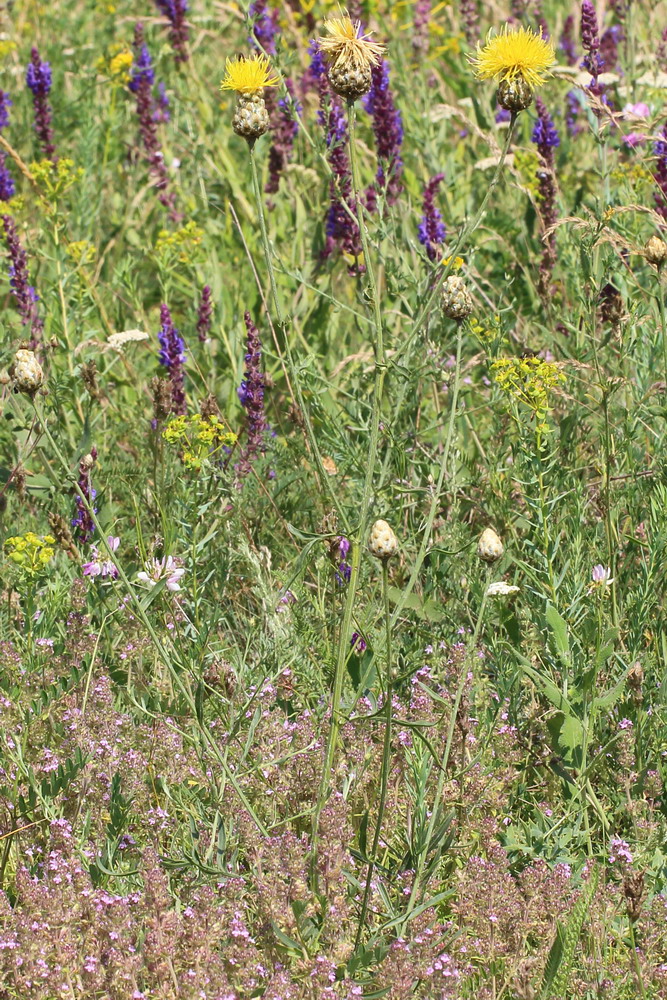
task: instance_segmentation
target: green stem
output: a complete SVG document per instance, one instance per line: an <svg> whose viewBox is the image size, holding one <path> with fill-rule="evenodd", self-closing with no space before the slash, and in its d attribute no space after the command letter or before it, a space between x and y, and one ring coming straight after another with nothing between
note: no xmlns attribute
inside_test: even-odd
<svg viewBox="0 0 667 1000"><path fill-rule="evenodd" d="M355 942L355 951L358 949L363 932L371 889L372 878L377 857L386 802L391 752L393 687L391 637L391 617L388 592L388 560L384 559L382 565L382 584L386 640L385 726L383 748L380 792L377 817L362 904Z"/></svg>
<svg viewBox="0 0 667 1000"><path fill-rule="evenodd" d="M518 114L513 112L510 119L506 138L499 161L478 211L469 224L462 230L450 252L450 259L448 264L442 267L437 280L432 284L425 301L413 323L412 333L406 338L405 343L397 351L393 359L394 363L409 347L413 339L418 333L442 285L452 270L456 255L464 249L470 238L479 226L491 196L499 181L514 133Z"/></svg>
<svg viewBox="0 0 667 1000"><path fill-rule="evenodd" d="M312 451L321 481L328 493L330 501L340 518L345 531L348 532L348 521L347 516L334 490L324 466L305 402L290 346L286 321L283 316L273 263L255 157L254 141L248 143L251 168L252 183L259 219L262 245L270 283L272 300L277 323L281 331L290 377L304 423L308 442Z"/></svg>
<svg viewBox="0 0 667 1000"><path fill-rule="evenodd" d="M342 624L339 638L332 696L331 721L316 806L313 814L312 841L313 859L317 853L319 818L328 795L331 775L340 726L340 704L345 667L349 653L349 634L353 613L361 561L361 550L368 523L371 505L371 496L379 442L379 430L386 366L384 350L382 317L361 200L360 196L361 188L355 138L355 113L354 106L351 102L348 106L349 141L352 187L371 298L375 332L374 348L375 360L375 370L369 446L360 507L360 516L355 538L351 538L352 560Z"/></svg>
<svg viewBox="0 0 667 1000"><path fill-rule="evenodd" d="M458 683L450 718L444 754L439 766L439 775L432 809L424 842L420 849L411 894L403 921L404 927L415 906L421 888L429 847L432 841L435 827L441 812L440 807L445 784L458 712L468 676L470 651L475 649L480 634L487 601L487 593L493 571L493 565L490 565L485 576L483 595L473 634L467 652L462 661Z"/></svg>
<svg viewBox="0 0 667 1000"><path fill-rule="evenodd" d="M400 617L419 576L423 562L427 553L434 521L440 504L442 486L448 465L459 386L460 375L461 328L459 324L457 347L457 364L455 374L450 421L437 484L433 494L419 550L409 579L394 609L393 617L394 623ZM431 294L414 323L413 333L417 332L433 301L441 284L451 268L455 254L462 249L479 225L491 195L498 183L514 132L517 115L513 113L509 125L506 139L498 165L477 214L469 225L463 231L452 250L450 264L447 268L443 268L443 273L435 284Z"/></svg>
<svg viewBox="0 0 667 1000"><path fill-rule="evenodd" d="M537 430L536 435L536 446L538 469L538 479L540 506L540 513L549 586L553 606L557 608L558 602L551 553L551 546L546 499L546 491L544 481L544 469L542 457L542 434Z"/></svg>
<svg viewBox="0 0 667 1000"><path fill-rule="evenodd" d="M170 654L163 645L144 609L122 566L111 548L101 525L85 494L80 487L77 479L71 472L68 464L55 441L45 420L33 400L36 416L41 428L65 474L66 480L73 486L92 521L98 534L99 542L111 563L115 566L118 576L133 607L133 610L146 629L160 658L166 667L176 686L185 699L194 719L197 720L197 710L193 696L185 684L175 664L175 656ZM268 835L266 829L257 815L235 777L228 767L213 737L206 726L200 725L199 729L206 742L221 765L226 776L245 808L253 819L259 831L264 836Z"/></svg>

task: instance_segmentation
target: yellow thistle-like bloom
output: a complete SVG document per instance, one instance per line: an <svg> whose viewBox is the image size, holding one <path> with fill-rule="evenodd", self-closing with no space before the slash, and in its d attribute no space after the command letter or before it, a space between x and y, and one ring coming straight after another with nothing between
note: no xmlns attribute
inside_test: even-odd
<svg viewBox="0 0 667 1000"><path fill-rule="evenodd" d="M366 70L378 63L384 49L382 44L372 41L369 34L363 33L360 21L353 22L348 15L342 17L326 19L324 23L324 30L327 34L318 38L321 50L329 61L331 69L355 69Z"/></svg>
<svg viewBox="0 0 667 1000"><path fill-rule="evenodd" d="M256 53L247 58L241 57L227 58L225 67L226 75L221 84L221 90L232 90L241 95L248 95L260 91L265 87L274 86L279 82L277 77L272 75L268 58L263 54Z"/></svg>
<svg viewBox="0 0 667 1000"><path fill-rule="evenodd" d="M555 52L553 44L543 38L541 34L522 27L516 30L512 29L506 24L501 32L495 36L490 32L483 47L478 42L476 55L469 58L479 79L495 78L504 81L512 81L521 78L531 90L544 83L550 67L555 63Z"/></svg>
<svg viewBox="0 0 667 1000"><path fill-rule="evenodd" d="M328 80L334 92L351 103L371 90L372 83L372 67L379 63L384 47L379 43L372 41L369 35L363 33L361 23L352 21L345 12L342 17L327 19L324 23L325 36L318 38L320 48L328 62Z"/></svg>

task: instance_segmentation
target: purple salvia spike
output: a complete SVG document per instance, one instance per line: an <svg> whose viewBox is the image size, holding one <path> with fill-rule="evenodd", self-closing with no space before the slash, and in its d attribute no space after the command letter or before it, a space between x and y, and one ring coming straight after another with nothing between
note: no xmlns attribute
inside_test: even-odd
<svg viewBox="0 0 667 1000"><path fill-rule="evenodd" d="M435 204L435 199L438 189L444 178L444 173L439 173L432 178L425 187L422 206L422 218L419 225L418 234L419 241L425 246L428 257L432 261L436 260L439 252L438 248L442 246L446 238L446 229L440 212Z"/></svg>
<svg viewBox="0 0 667 1000"><path fill-rule="evenodd" d="M429 44L429 23L431 15L432 4L431 0L417 0L414 11L413 22L412 47L416 56L423 56L428 52Z"/></svg>
<svg viewBox="0 0 667 1000"><path fill-rule="evenodd" d="M26 252L21 245L13 218L7 214L0 217L3 224L6 245L8 253L10 286L12 293L16 301L22 324L30 328L32 345L36 345L43 328L43 323L38 314L37 307L38 297L36 291L29 283L29 276Z"/></svg>
<svg viewBox="0 0 667 1000"><path fill-rule="evenodd" d="M179 414L186 414L186 404L184 386L184 367L186 360L185 343L178 330L174 325L170 311L166 304L162 304L160 312L161 327L157 337L160 343L159 362L167 369L172 390L172 412Z"/></svg>
<svg viewBox="0 0 667 1000"><path fill-rule="evenodd" d="M246 412L246 443L236 469L241 479L248 474L252 462L266 451L266 434L270 430L265 414L265 380L262 370L262 347L259 333L251 318L250 313L246 310L244 317L247 335L244 377L237 391L240 402Z"/></svg>
<svg viewBox="0 0 667 1000"><path fill-rule="evenodd" d="M386 190L387 203L391 205L396 202L402 189L403 162L401 156L401 148L403 140L403 130L401 114L396 107L389 83L389 65L385 59L372 68L372 86L364 102L365 109L372 115L374 132L379 163L376 178L377 190Z"/></svg>
<svg viewBox="0 0 667 1000"><path fill-rule="evenodd" d="M212 291L209 285L205 285L202 289L198 311L197 328L196 326L199 341L204 342L207 340L210 332L213 306L212 299Z"/></svg>
<svg viewBox="0 0 667 1000"><path fill-rule="evenodd" d="M568 65L572 66L576 64L578 60L575 44L575 40L574 36L575 30L575 20L573 15L568 15L564 23L560 39L559 46L560 50L564 53Z"/></svg>
<svg viewBox="0 0 667 1000"><path fill-rule="evenodd" d="M532 141L536 144L542 162L538 171L539 208L544 230L549 230L557 221L556 203L555 160L554 150L560 145L560 138L543 100L539 96L534 100L538 116L532 135ZM552 273L556 260L556 243L555 232L551 232L543 242L544 246L539 271L538 289L544 298L549 294Z"/></svg>
<svg viewBox="0 0 667 1000"><path fill-rule="evenodd" d="M164 120L165 101L155 98L153 90L155 79L155 75L149 50L145 43L142 23L136 23L134 33L135 61L132 70L129 88L136 98L136 112L139 124L139 137L149 165L149 169L155 180L159 201L170 210L170 215L175 219L181 218L176 211L174 194L168 190L168 175L157 131L158 122Z"/></svg>
<svg viewBox="0 0 667 1000"><path fill-rule="evenodd" d="M266 193L275 193L279 190L280 179L286 165L290 161L294 143L298 130L298 122L294 116L294 111L301 114L301 106L295 97L294 83L290 78L286 78L285 83L290 98L279 98L272 120L272 143L269 153L269 178L265 187Z"/></svg>
<svg viewBox="0 0 667 1000"><path fill-rule="evenodd" d="M7 166L6 154L3 149L0 153L0 201L7 202L15 195L15 184L12 176ZM13 104L8 94L0 89L0 132L9 125L9 107Z"/></svg>
<svg viewBox="0 0 667 1000"><path fill-rule="evenodd" d="M478 40L479 36L478 25L478 15L477 0L459 0L459 11L464 30L466 41L471 45Z"/></svg>
<svg viewBox="0 0 667 1000"><path fill-rule="evenodd" d="M276 49L275 38L278 28L279 11L271 7L266 0L254 0L247 12L253 23L251 34L248 40L252 46L261 50L271 56L276 56Z"/></svg>
<svg viewBox="0 0 667 1000"><path fill-rule="evenodd" d="M48 98L52 85L52 76L50 64L41 60L38 49L34 46L31 51L31 59L26 72L26 83L32 93L34 112L34 127L46 158L54 162L57 160L52 125L52 111Z"/></svg>
<svg viewBox="0 0 667 1000"><path fill-rule="evenodd" d="M97 458L97 449L93 447L90 453L82 458L79 467L79 475L78 484L80 492L76 492L75 504L76 510L71 522L74 532L75 538L82 544L89 542L95 530L95 526L91 516L81 498L82 492L87 503L96 515L98 511L94 503L97 493L92 486L91 476L92 470Z"/></svg>

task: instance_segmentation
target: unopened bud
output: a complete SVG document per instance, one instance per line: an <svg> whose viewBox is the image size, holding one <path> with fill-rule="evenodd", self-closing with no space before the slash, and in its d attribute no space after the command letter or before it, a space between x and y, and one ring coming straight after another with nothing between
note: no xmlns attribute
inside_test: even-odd
<svg viewBox="0 0 667 1000"><path fill-rule="evenodd" d="M33 351L22 349L17 351L13 362L9 370L15 391L34 396L43 384L44 380L43 371Z"/></svg>
<svg viewBox="0 0 667 1000"><path fill-rule="evenodd" d="M667 243L658 236L654 235L646 242L643 253L646 260L658 268L662 267L667 259Z"/></svg>
<svg viewBox="0 0 667 1000"><path fill-rule="evenodd" d="M381 560L387 560L394 556L398 549L398 540L393 530L387 522L380 519L375 522L371 530L368 547L371 555Z"/></svg>
<svg viewBox="0 0 667 1000"><path fill-rule="evenodd" d="M504 549L501 539L495 531L489 527L484 530L479 539L477 550L478 556L486 562L492 563L500 559L503 555Z"/></svg>
<svg viewBox="0 0 667 1000"><path fill-rule="evenodd" d="M471 297L463 278L458 275L450 275L444 282L441 301L443 311L448 318L460 321L466 318L472 313L473 305Z"/></svg>

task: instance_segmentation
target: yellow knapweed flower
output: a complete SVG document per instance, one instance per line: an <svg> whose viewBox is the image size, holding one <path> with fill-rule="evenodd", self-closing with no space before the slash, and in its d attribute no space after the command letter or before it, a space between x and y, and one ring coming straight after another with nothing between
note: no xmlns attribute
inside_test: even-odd
<svg viewBox="0 0 667 1000"><path fill-rule="evenodd" d="M353 22L348 15L342 17L326 19L324 23L324 30L327 34L318 39L320 48L329 61L332 69L346 68L367 69L378 63L384 49L382 44L372 41L369 34L363 33L360 21Z"/></svg>
<svg viewBox="0 0 667 1000"><path fill-rule="evenodd" d="M371 40L369 35L364 33L360 21L353 22L346 13L341 17L326 19L323 26L326 34L318 39L321 50L328 62L328 78L334 92L352 102L370 91L372 83L372 66L379 64L384 48L381 44Z"/></svg>
<svg viewBox="0 0 667 1000"><path fill-rule="evenodd" d="M221 90L232 90L241 95L248 95L259 91L268 86L275 86L278 82L278 77L272 75L268 58L262 53L254 53L248 58L242 57L226 58L226 75L221 84Z"/></svg>
<svg viewBox="0 0 667 1000"><path fill-rule="evenodd" d="M537 33L525 28L512 29L506 24L501 32L494 36L490 31L483 47L478 42L476 55L469 58L478 79L516 80L520 76L530 88L534 89L545 82L549 69L555 63L555 52L553 44L542 37L541 31Z"/></svg>

